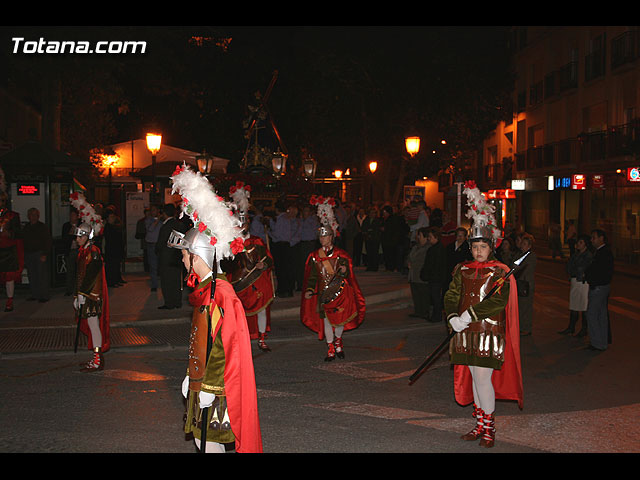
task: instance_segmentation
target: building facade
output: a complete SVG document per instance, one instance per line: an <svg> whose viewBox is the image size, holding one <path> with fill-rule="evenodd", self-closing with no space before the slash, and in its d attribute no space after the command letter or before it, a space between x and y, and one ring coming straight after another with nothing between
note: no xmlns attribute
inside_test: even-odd
<svg viewBox="0 0 640 480"><path fill-rule="evenodd" d="M640 141L640 121L638 117L640 94L640 28L635 26L528 26L513 28L514 64L516 78L513 96L513 120L499 124L483 144L478 172L483 191L514 189L515 199L508 199L503 209L508 221L518 222L537 239L546 240L552 226L559 225L563 233L571 220L579 232L588 233L596 227L606 231L616 258L636 264L640 263Z"/></svg>

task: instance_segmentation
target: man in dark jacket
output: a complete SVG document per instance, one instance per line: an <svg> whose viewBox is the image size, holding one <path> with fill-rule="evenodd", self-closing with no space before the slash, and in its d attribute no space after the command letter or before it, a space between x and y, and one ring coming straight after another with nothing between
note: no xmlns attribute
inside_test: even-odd
<svg viewBox="0 0 640 480"><path fill-rule="evenodd" d="M433 308L430 322L442 322L443 298L443 289L447 287L445 284L448 277L446 251L441 241L440 232L439 228L435 227L430 227L427 234L427 241L431 246L426 252L423 266L420 273L421 280L428 282L430 301Z"/></svg>
<svg viewBox="0 0 640 480"><path fill-rule="evenodd" d="M383 207L382 214L383 223L381 237L385 268L388 271L402 271L402 250L404 237L408 235L408 226L403 217L395 214L391 206L387 205Z"/></svg>
<svg viewBox="0 0 640 480"><path fill-rule="evenodd" d="M585 270L585 277L589 286L588 305L586 313L590 343L587 348L598 351L604 351L611 342L611 336L608 309L608 301L610 290L610 284L612 279L614 263L613 255L607 242L606 233L602 230L596 229L591 232L591 241L595 251L591 265Z"/></svg>
<svg viewBox="0 0 640 480"><path fill-rule="evenodd" d="M183 273L182 254L180 250L168 247L167 242L173 229L184 234L186 230L184 223L175 218L176 210L175 205L171 204L165 204L159 217L162 224L158 234L158 238L155 249L158 260L158 271L164 303L159 309L173 309L182 307L182 283Z"/></svg>

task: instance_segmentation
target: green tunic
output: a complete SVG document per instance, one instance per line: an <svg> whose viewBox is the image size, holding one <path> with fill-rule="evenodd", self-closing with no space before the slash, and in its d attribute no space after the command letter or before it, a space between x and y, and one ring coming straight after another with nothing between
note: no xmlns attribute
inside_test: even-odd
<svg viewBox="0 0 640 480"><path fill-rule="evenodd" d="M468 310L471 316L471 322L468 328L456 334L451 340L449 351L451 364L469 365L500 369L504 360L505 332L505 317L504 313L509 297L509 283L505 282L492 297L485 299L484 295L489 291L497 279L503 277L507 273L499 266L468 267L469 263L460 263L455 269L452 280L444 297L444 307L448 320Z"/></svg>
<svg viewBox="0 0 640 480"><path fill-rule="evenodd" d="M201 386L201 390L216 395L214 402L208 410L207 441L221 443L235 443L235 436L232 432L227 414L226 399L224 392L225 353L222 341L221 330L218 328L206 366L205 374ZM202 410L199 404L199 391L191 390L188 392L184 433L192 433L195 438L201 441L201 424ZM206 307L208 312L210 307Z"/></svg>

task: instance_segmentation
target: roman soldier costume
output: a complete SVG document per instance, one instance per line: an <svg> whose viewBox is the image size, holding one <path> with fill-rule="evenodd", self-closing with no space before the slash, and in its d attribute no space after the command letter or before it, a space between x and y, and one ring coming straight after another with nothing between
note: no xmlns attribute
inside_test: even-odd
<svg viewBox="0 0 640 480"><path fill-rule="evenodd" d="M9 205L9 199L6 191L6 185L4 173L0 168L0 282L5 284L7 296L7 300L4 311L9 312L14 311L13 300L15 286L15 282L21 282L23 267L24 269L24 251L23 242L20 236L21 225L20 218L18 213L10 210Z"/></svg>
<svg viewBox="0 0 640 480"><path fill-rule="evenodd" d="M238 453L262 453L262 444L257 405L257 395L249 332L243 305L218 266L216 259L232 258L244 249L240 223L229 205L216 195L205 177L185 166L177 168L172 177L173 190L182 196L182 212L190 216L195 226L185 233L173 231L167 245L188 252L190 266L187 284L194 289L189 298L193 308L187 372L183 383L182 392L186 399L185 433L192 434L201 452L214 451L225 452L225 444L233 443ZM208 273L200 278L193 268L196 257L206 263Z"/></svg>
<svg viewBox="0 0 640 480"><path fill-rule="evenodd" d="M317 205L321 226L318 230L322 246L317 250L310 253L306 261L303 282L303 293L301 303L301 320L304 325L318 334L318 338L327 342L328 350L325 361L333 361L336 357L344 358L343 332L357 328L364 320L366 308L365 300L353 271L352 260L346 251L332 244L337 232L337 225L332 209L333 199L313 196L310 204ZM327 239L323 243L322 236Z"/></svg>
<svg viewBox="0 0 640 480"><path fill-rule="evenodd" d="M86 201L82 194L75 192L70 197L71 203L79 211L80 225L75 228L74 234L78 237L86 237L86 242L78 247L76 278L76 289L74 299L74 306L76 310L80 331L88 337L88 349L94 353L89 361L82 366L81 372L91 372L104 370L104 354L110 349L110 322L108 292L105 276L104 263L100 249L93 242L95 236L99 235L103 228L102 219Z"/></svg>
<svg viewBox="0 0 640 480"><path fill-rule="evenodd" d="M249 200L251 188L242 182L238 182L230 190L230 195L234 203L239 220L243 226L244 242L244 250L235 255L234 260L222 262L222 267L241 302L244 307L250 334L252 340L258 339L258 347L263 351L271 351L266 342L267 334L270 330L271 314L271 305L275 296L273 272L274 261L270 251L261 238L248 233L249 228L248 217Z"/></svg>
<svg viewBox="0 0 640 480"><path fill-rule="evenodd" d="M471 207L468 217L474 220L469 237L470 245L477 241L486 243L492 248L491 253L486 261L465 261L455 267L451 283L444 297L444 306L450 326L457 332L450 342L449 350L450 360L454 367L454 392L456 401L462 405L474 404L473 415L476 420L476 427L462 438L466 440L480 440L480 446L492 447L495 440L495 399L516 400L521 408L523 399L522 378L520 359L517 291L513 276L503 283L495 294L485 299L486 295L496 282L503 278L509 270L507 266L497 261L493 255L493 247L500 232L495 226L492 207L486 203L482 195L472 182L465 184L465 194Z"/></svg>

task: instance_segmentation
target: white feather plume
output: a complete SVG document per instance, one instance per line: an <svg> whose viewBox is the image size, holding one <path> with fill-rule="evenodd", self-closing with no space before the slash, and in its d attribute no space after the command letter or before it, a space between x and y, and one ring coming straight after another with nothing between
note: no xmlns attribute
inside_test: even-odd
<svg viewBox="0 0 640 480"><path fill-rule="evenodd" d="M336 203L332 197L326 197L312 195L310 201L311 205L317 205L317 215L322 225L333 230L335 236L339 235L338 230L339 226L334 214L333 207Z"/></svg>
<svg viewBox="0 0 640 480"><path fill-rule="evenodd" d="M70 201L72 205L78 212L80 223L88 223L92 228L95 235L99 235L102 233L104 226L104 222L101 216L95 210L93 206L86 199L83 193L79 192L75 192L70 195Z"/></svg>
<svg viewBox="0 0 640 480"><path fill-rule="evenodd" d="M497 227L496 220L494 215L495 211L495 207L487 202L485 197L476 186L474 182L470 181L465 183L465 187L463 191L467 198L467 205L470 207L465 216L473 221L474 226L487 226L491 229L494 240L498 240L501 236L501 230Z"/></svg>
<svg viewBox="0 0 640 480"><path fill-rule="evenodd" d="M183 198L182 207L182 214L187 214L193 222L195 228L210 238L210 242L214 245L217 259L232 258L244 248L241 236L241 224L237 217L233 215L233 210L221 197L217 195L206 177L198 172L194 172L187 164L178 166L171 177L172 183L172 193L178 193Z"/></svg>

